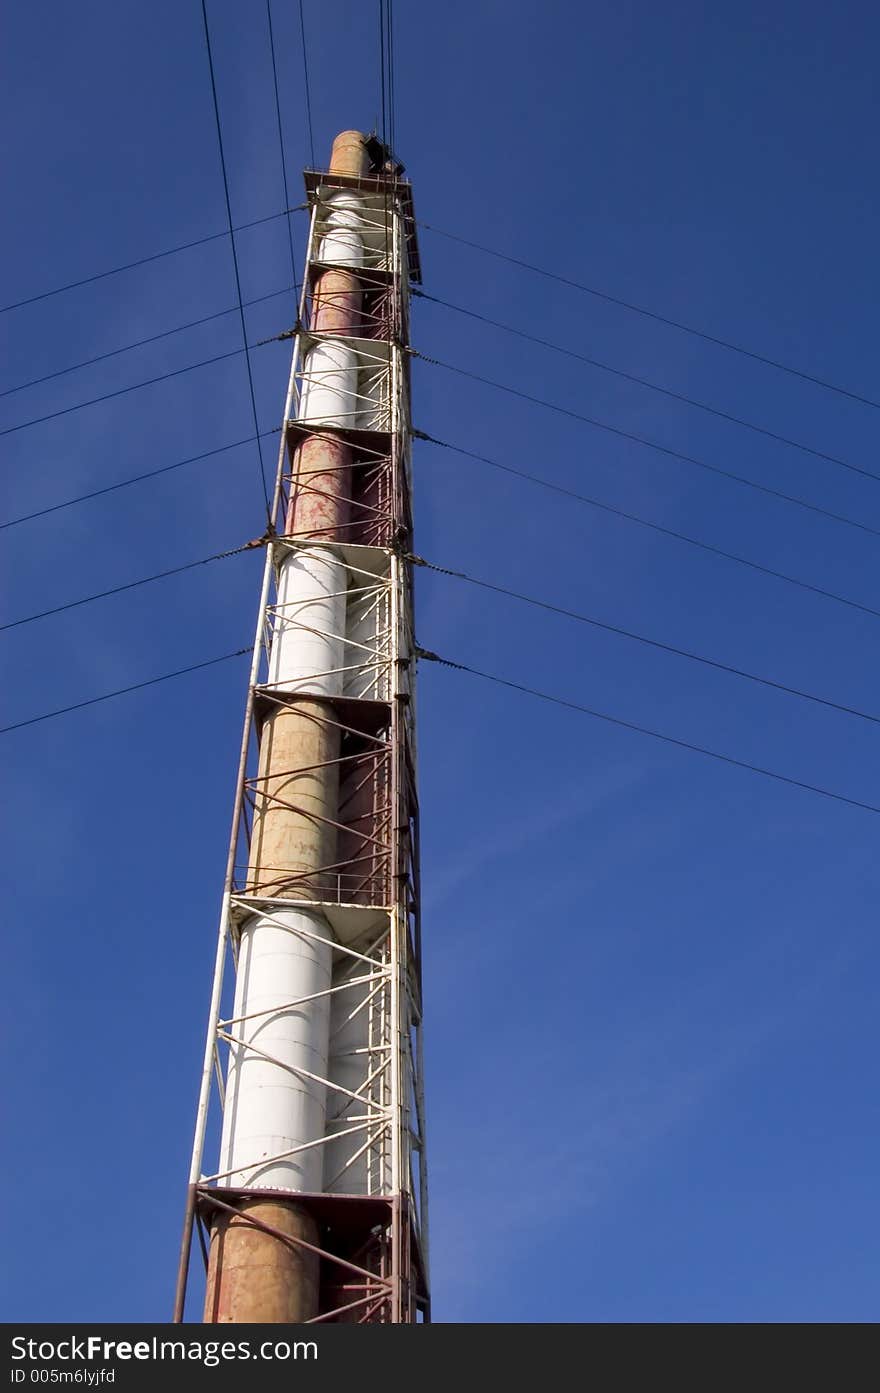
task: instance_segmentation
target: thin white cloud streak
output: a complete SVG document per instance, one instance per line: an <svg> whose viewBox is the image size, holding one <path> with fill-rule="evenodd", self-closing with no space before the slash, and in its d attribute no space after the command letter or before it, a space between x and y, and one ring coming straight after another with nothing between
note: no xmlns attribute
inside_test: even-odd
<svg viewBox="0 0 880 1393"><path fill-rule="evenodd" d="M672 1132L689 1122L721 1085L749 1065L774 1036L798 1027L807 1011L859 956L861 942L848 942L822 957L795 985L783 1004L770 1006L751 1018L741 1017L712 1037L704 1030L681 1028L671 1009L646 1022L640 1038L631 1037L604 1074L589 1081L587 1064L583 1091L570 1090L563 1114L554 1101L567 1092L557 1077L545 1096L541 1089L541 1074L555 1065L549 1056L533 1061L529 1074L511 1064L511 1096L503 1086L489 1100L479 1126L461 1137L458 1149L468 1173L467 1186L449 1166L434 1169L434 1183L454 1195L471 1194L475 1202L466 1208L452 1203L432 1247L433 1278L440 1305L438 1319L479 1319L482 1293L496 1274L528 1266L530 1243L565 1224L577 1224L584 1258L589 1237L583 1226L585 1211L596 1206L616 1187L625 1186ZM752 958L754 973L793 937L784 930ZM542 1142L537 1110L547 1112L547 1132L553 1139ZM479 1222L473 1209L479 1203Z"/></svg>
<svg viewBox="0 0 880 1393"><path fill-rule="evenodd" d="M557 828L568 822L576 822L595 815L604 805L643 782L650 772L651 766L644 761L628 760L598 775L582 776L569 784L561 795L556 785L541 790L529 789L528 808L535 810L519 820L510 819L477 840L468 840L466 849L436 869L432 866L424 885L423 910L434 915L455 893L494 862L542 841Z"/></svg>

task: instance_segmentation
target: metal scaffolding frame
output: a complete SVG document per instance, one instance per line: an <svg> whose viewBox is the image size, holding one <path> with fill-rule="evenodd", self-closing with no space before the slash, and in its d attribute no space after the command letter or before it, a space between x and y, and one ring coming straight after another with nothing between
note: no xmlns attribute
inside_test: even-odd
<svg viewBox="0 0 880 1393"><path fill-rule="evenodd" d="M354 177L306 171L311 214L305 275L295 336L241 743L173 1319L183 1321L192 1242L196 1236L207 1268L207 1236L212 1216L230 1211L281 1241L320 1255L321 1303L315 1322L397 1323L431 1319L427 1269L427 1179L422 1058L420 888L413 665L412 542L408 330L409 284L420 277L410 185L396 174ZM344 1144L344 1160L319 1194L260 1187L260 1173L282 1158L269 1157L237 1171L204 1170L208 1132L219 1131L224 1105L225 1056L231 1045L262 1054L240 1031L246 1020L223 1009L235 971L241 925L255 914L268 921L290 907L318 910L331 929L334 981L323 995L356 994L345 1021L363 1012L367 1022L363 1083L356 1089L307 1074L328 1091L326 1134L294 1150ZM312 772L308 766L285 771L284 797L258 773L260 732L267 715L288 706L338 733L340 786L351 791L339 801L337 859L317 869L260 866L258 881L249 869L255 814L276 803L321 820L295 802L297 777ZM299 419L306 352L320 337L310 329L312 290L329 262L315 259L335 193L356 189L363 210L364 266L357 269L365 306L357 337L348 339L360 367L351 425L326 427ZM358 598L369 638L361 643L339 634L344 643L343 696L320 696L268 678L272 637L280 624L309 628L308 604L284 605L277 592L281 559L292 550L331 547L345 567L348 605ZM308 493L347 499L345 537L284 533L292 502ZM239 1210L249 1198L292 1200L313 1215L321 1235L320 1247L286 1234ZM318 434L345 444L352 462L342 481L323 468L317 483L298 469L297 444ZM360 1174L360 1188L345 1189L348 1176ZM362 428L364 399L372 414Z"/></svg>

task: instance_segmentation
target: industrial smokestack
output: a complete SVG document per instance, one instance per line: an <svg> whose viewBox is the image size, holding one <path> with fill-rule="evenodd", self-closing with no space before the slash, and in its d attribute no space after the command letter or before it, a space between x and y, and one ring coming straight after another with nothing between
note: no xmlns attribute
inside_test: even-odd
<svg viewBox="0 0 880 1393"><path fill-rule="evenodd" d="M299 332L296 336L275 503L278 534L268 545L263 606L251 682L199 1110L176 1315L181 1320L193 1224L209 1232L206 1322L409 1321L427 1317L426 1205L421 1078L417 824L411 659L412 649L408 375L408 286L419 275L410 190L390 152L374 138L348 130L335 139L328 173L306 175L312 214ZM222 1112L218 1170L206 1176L201 1165L213 1078ZM222 1016L222 973L228 942L235 957L235 997ZM220 1044L229 1050L224 1081L220 1065Z"/></svg>

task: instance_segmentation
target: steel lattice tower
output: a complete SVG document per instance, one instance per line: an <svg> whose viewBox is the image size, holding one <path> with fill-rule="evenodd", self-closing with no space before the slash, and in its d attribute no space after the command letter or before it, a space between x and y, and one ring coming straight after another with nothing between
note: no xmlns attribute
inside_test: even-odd
<svg viewBox="0 0 880 1393"><path fill-rule="evenodd" d="M420 279L411 189L389 149L373 138L347 131L335 139L329 172L306 171L310 228L245 716L174 1316L182 1321L192 1239L197 1231L207 1266L206 1322L407 1322L428 1319L426 1166L422 1081L418 818L415 733L409 388L409 284Z"/></svg>

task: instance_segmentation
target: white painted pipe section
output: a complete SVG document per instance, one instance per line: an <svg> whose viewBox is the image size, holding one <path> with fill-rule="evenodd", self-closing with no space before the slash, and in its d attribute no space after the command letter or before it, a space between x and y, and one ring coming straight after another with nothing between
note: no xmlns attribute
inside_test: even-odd
<svg viewBox="0 0 880 1393"><path fill-rule="evenodd" d="M346 625L348 639L345 652L345 673L344 694L351 697L384 700L389 699L389 613L389 595L387 582L370 585L367 576L359 576L349 598Z"/></svg>
<svg viewBox="0 0 880 1393"><path fill-rule="evenodd" d="M268 669L268 681L293 692L332 696L342 693L345 656L347 569L332 549L316 547L289 551L282 565L278 583L275 624Z"/></svg>
<svg viewBox="0 0 880 1393"><path fill-rule="evenodd" d="M353 428L358 427L361 410L358 383L358 353L349 343L336 339L315 342L305 356L298 421L315 426L333 426Z"/></svg>
<svg viewBox="0 0 880 1393"><path fill-rule="evenodd" d="M390 418L388 397L389 383L389 371L387 367L371 365L360 376L360 386L359 411L357 423L359 429L388 431L390 423Z"/></svg>
<svg viewBox="0 0 880 1393"><path fill-rule="evenodd" d="M369 1040L369 1005L357 1012L356 1007L371 993L369 982L333 993L330 1011L330 1076L334 1082L355 1094L364 1084L370 1071ZM363 1120L368 1111L364 1102L347 1098L344 1094L331 1092L328 1097L327 1136L348 1130L350 1134L327 1142L325 1149L324 1189L331 1193L367 1193L369 1150L357 1156L369 1134L360 1128L356 1119Z"/></svg>
<svg viewBox="0 0 880 1393"><path fill-rule="evenodd" d="M317 259L321 262L346 267L359 267L363 265L365 220L362 210L362 200L355 194L344 190L329 195L327 202L331 207L327 220L327 231L321 241Z"/></svg>
<svg viewBox="0 0 880 1393"><path fill-rule="evenodd" d="M323 917L309 911L290 908L273 913L272 920L256 915L242 928L233 1016L237 1019L227 1030L245 1043L231 1045L223 1123L220 1173L231 1172L221 1184L301 1191L321 1191L323 1175L322 1146L312 1146L294 1156L281 1155L314 1141L323 1135L326 1106L326 1086L294 1071L326 1077L329 1027L329 998L325 996L296 1007L287 1004L330 987L332 949L299 931L304 929L325 938L329 937Z"/></svg>

